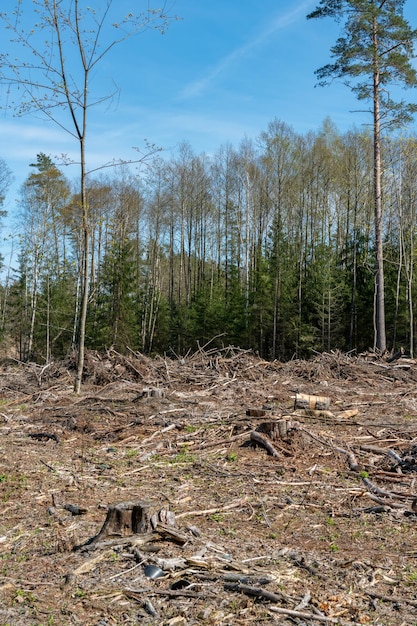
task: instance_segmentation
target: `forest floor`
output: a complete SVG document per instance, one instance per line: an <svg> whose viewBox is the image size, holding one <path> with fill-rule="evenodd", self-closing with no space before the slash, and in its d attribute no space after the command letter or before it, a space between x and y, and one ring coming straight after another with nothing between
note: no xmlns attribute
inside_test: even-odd
<svg viewBox="0 0 417 626"><path fill-rule="evenodd" d="M178 626L270 624L316 626L324 624L398 626L417 625L417 514L414 500L417 495L417 362L403 358L391 363L368 355L322 354L310 361L266 362L250 352L232 348L216 351L205 348L181 358L149 358L134 352L128 358L113 351L104 354L88 353L81 395L73 393L73 362L55 362L46 367L4 361L0 369L0 625L65 625L102 626L129 624ZM297 406L300 393L327 399L331 406L322 410Z"/></svg>

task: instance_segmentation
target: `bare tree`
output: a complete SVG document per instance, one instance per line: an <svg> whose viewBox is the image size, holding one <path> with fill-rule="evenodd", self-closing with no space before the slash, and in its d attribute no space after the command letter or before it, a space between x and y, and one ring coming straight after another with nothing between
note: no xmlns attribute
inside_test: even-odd
<svg viewBox="0 0 417 626"><path fill-rule="evenodd" d="M84 362L85 330L89 291L90 235L86 179L88 174L87 163L87 133L91 108L115 96L114 88L110 93L94 95L91 79L92 73L114 47L136 34L152 28L164 32L169 20L165 8L153 9L147 1L143 0L144 10L138 13L131 12L118 20L117 1L103 0L100 4L100 9L94 9L83 0L35 0L26 9L21 1L17 0L14 9L9 12L0 12L0 18L13 51L3 58L3 66L0 72L0 79L18 98L10 105L19 113L39 113L71 135L78 144L79 156L80 230L82 249L80 261L80 273L82 285L80 310L78 317L77 343L78 355L74 389L77 394L80 390ZM14 45L17 49L18 55L13 54Z"/></svg>

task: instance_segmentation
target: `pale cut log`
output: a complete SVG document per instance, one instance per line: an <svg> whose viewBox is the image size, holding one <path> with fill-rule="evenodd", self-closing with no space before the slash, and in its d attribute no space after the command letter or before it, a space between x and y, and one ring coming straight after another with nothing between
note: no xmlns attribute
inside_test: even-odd
<svg viewBox="0 0 417 626"><path fill-rule="evenodd" d="M311 395L307 394L297 393L295 399L294 410L299 409L325 410L329 409L330 405L330 398L325 396L319 396Z"/></svg>
<svg viewBox="0 0 417 626"><path fill-rule="evenodd" d="M352 409L343 411L337 413L336 417L339 418L348 418L355 417L357 414L358 416L359 410L357 409Z"/></svg>

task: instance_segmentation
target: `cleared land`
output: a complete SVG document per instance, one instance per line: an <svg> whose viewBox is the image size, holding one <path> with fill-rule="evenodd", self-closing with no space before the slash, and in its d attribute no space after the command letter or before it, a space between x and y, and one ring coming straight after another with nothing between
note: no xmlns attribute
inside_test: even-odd
<svg viewBox="0 0 417 626"><path fill-rule="evenodd" d="M417 489L417 363L404 357L390 363L365 355L355 357L334 353L319 355L313 361L266 362L249 352L230 348L219 351L202 350L181 358L148 358L138 354L88 354L81 396L72 394L73 362L53 363L45 367L4 362L0 371L0 625L107 625L116 624L183 625L310 624L409 626L417 625L417 513L413 510ZM329 409L294 408L297 393L329 398ZM162 570L159 578L149 577L150 564ZM142 506L144 527L136 533ZM116 505L124 504L127 514L118 514ZM104 525L109 511L114 513L111 524Z"/></svg>

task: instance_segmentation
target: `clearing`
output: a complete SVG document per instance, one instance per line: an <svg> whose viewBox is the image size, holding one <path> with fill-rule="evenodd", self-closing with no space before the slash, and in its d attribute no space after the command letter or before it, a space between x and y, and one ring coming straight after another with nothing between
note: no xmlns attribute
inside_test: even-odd
<svg viewBox="0 0 417 626"><path fill-rule="evenodd" d="M43 366L3 361L0 373L0 626L68 625L99 626L134 624L162 626L277 624L283 625L347 625L412 626L417 625L417 511L417 362L401 357L390 363L373 355L350 356L335 352L318 355L311 361L267 362L252 353L231 347L218 351L205 349L177 358L148 358L136 352L127 357L111 350L105 354L88 353L81 396L73 395L73 360Z"/></svg>

